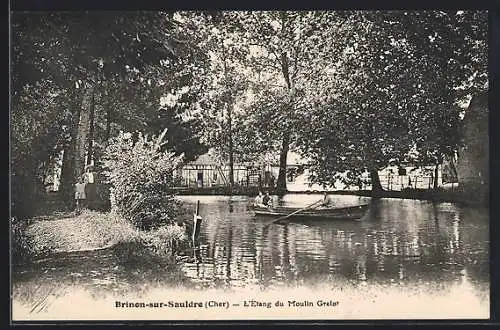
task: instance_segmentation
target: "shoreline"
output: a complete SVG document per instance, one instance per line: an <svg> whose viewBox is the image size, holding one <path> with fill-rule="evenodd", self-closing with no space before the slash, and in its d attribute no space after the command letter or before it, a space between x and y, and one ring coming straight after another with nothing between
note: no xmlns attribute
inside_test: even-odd
<svg viewBox="0 0 500 330"><path fill-rule="evenodd" d="M457 191L412 189L413 190L395 191L388 191L384 190L376 193L370 190L341 190L327 191L328 194L335 195L347 195L378 198L396 198L418 200L426 200L436 202L452 202L462 204L468 206L483 206L488 207L489 201L479 195L471 193L467 193L457 190ZM252 196L256 195L259 189L257 187L247 188L235 187L232 191L227 187L217 187L215 188L197 188L175 189L175 194L182 196L189 195L219 195ZM322 194L324 191L287 191L283 194ZM271 194L278 194L274 189L268 189Z"/></svg>
<svg viewBox="0 0 500 330"><path fill-rule="evenodd" d="M51 255L61 253L68 253L99 250L110 248L119 243L134 241L141 237L140 232L118 215L110 212L105 213L88 210L79 215L64 212L56 215L35 217L26 229L25 235L31 250L37 256ZM338 190L336 191L328 191L328 194L335 195L357 196L377 198L395 198L417 200L425 200L435 202L450 202L469 207L488 207L488 200L484 197L488 195L466 193L459 191L448 191L440 190L432 191L426 190L382 191L375 193L370 190ZM219 195L252 196L253 191L258 189L235 189L231 192L225 187L219 187L215 189L177 189L176 194L180 196L191 195L208 195ZM321 194L323 191L287 191L286 194L294 195L305 194ZM276 194L275 190L269 193Z"/></svg>
<svg viewBox="0 0 500 330"><path fill-rule="evenodd" d="M51 255L63 253L69 253L100 250L112 247L120 242L132 240L139 235L138 231L122 218L112 213L102 213L88 210L84 210L81 214L68 214L39 217L35 217L32 222L26 229L25 235L31 243L35 256L40 256Z"/></svg>
<svg viewBox="0 0 500 330"><path fill-rule="evenodd" d="M22 264L26 262L31 263L56 256L62 256L75 253L94 252L115 248L119 246L125 247L125 252L132 258L168 258L175 255L176 244L182 245L187 236L184 232L187 228L182 225L163 226L149 231L142 231L136 228L121 216L111 212L99 212L85 209L81 214L73 214L69 213L41 216L35 217L29 225L24 229L19 245L18 263Z"/></svg>

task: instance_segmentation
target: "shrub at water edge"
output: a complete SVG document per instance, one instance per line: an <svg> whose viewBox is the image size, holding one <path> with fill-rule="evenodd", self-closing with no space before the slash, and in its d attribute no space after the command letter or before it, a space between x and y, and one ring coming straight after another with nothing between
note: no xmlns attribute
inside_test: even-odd
<svg viewBox="0 0 500 330"><path fill-rule="evenodd" d="M162 140L165 135L166 129L160 136L151 138L140 134L135 142L125 134L121 134L112 140L106 151L104 159L104 178L112 186L112 209L123 216L139 229L144 230L151 230L166 225L174 224L176 217L181 213L180 202L175 199L170 190L173 184L173 171L181 165L182 157L162 150L163 145Z"/></svg>

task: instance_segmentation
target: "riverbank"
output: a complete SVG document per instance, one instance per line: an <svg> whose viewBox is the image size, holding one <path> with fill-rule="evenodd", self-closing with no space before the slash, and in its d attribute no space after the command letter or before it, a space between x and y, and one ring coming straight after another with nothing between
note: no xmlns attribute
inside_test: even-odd
<svg viewBox="0 0 500 330"><path fill-rule="evenodd" d="M402 191L382 191L374 192L370 190L344 191L333 191L328 194L351 195L367 197L388 198L394 198L418 200L425 200L437 202L452 202L469 206L488 206L488 195L467 193L459 190L455 191L450 191L438 189L439 190L417 189L407 189Z"/></svg>
<svg viewBox="0 0 500 330"><path fill-rule="evenodd" d="M488 206L489 202L487 193L476 193L472 192L468 193L461 190L448 190L440 189L436 190L428 189L406 189L402 191L388 191L384 190L377 192L370 190L340 190L328 191L328 194L337 195L350 195L368 197L426 200L438 202L452 202L472 206ZM231 195L254 196L258 195L259 187L234 187L232 190L228 187L206 187L204 188L177 188L173 191L179 195ZM286 194L317 194L323 192L314 190L312 191L287 191ZM269 191L270 194L276 194L275 189L265 188L260 188L264 191Z"/></svg>
<svg viewBox="0 0 500 330"><path fill-rule="evenodd" d="M21 258L14 256L14 263L23 262L61 253L66 253L101 250L113 247L120 249L131 255L126 257L144 257L148 255L154 255L170 257L174 255L178 246L187 239L186 228L178 225L164 226L157 229L145 232L134 227L129 221L114 213L103 213L84 209L79 215L72 212L58 212L47 215L34 217L27 226L15 239L16 249L22 252Z"/></svg>
<svg viewBox="0 0 500 330"><path fill-rule="evenodd" d="M295 301L307 296L307 290L317 290L318 299L325 299L332 295L341 302L338 307L358 306L348 298L358 289L362 290L360 296L375 297L367 308L389 303L391 294L405 294L413 300L406 303L433 302L437 297L450 296L453 301L489 301L489 230L488 211L479 211L447 204L443 205L387 198L379 200L364 222L310 220L309 222L291 221L285 225L266 226L267 220L255 218L253 212L247 212L247 198L234 198L230 204L226 196L187 196L182 200L186 208L193 210L200 199L200 211L204 219L199 239L199 250L187 250L183 260L177 264L178 273L174 273L175 267L167 269L157 267L156 259L146 263L143 257L132 262L121 247L84 253L52 256L23 269L14 276L13 300L18 313L26 311L27 317L38 317L56 314L72 315L72 302L87 300L91 310L96 310L101 297L111 311L116 309L108 304L115 301L156 300L162 297L172 300L207 300L235 292L240 296L254 297L255 293L270 292ZM289 195L288 202L307 197L312 201L318 196ZM339 298L336 292L329 292L328 288L338 289L346 294ZM333 198L350 202L358 198ZM67 305L67 314L59 308ZM199 292L199 297L189 294ZM129 252L136 252L132 245ZM381 264L385 267L370 267ZM46 297L43 303L33 308ZM291 264L295 267L282 267Z"/></svg>
<svg viewBox="0 0 500 330"><path fill-rule="evenodd" d="M124 219L116 214L110 213L102 213L88 210L84 210L80 215L73 212L62 212L33 218L30 225L26 228L25 233L27 240L34 255L41 255L52 253L87 251L108 248L120 242L131 241L139 237L139 231Z"/></svg>

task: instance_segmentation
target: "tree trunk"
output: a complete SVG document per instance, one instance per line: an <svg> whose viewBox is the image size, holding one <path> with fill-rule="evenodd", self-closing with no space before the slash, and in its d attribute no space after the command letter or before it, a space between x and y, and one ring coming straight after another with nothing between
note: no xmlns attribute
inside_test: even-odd
<svg viewBox="0 0 500 330"><path fill-rule="evenodd" d="M434 174L433 189L435 189L435 190L439 188L439 165L443 163L444 159L445 158L441 155L438 155L436 159L436 162L434 170Z"/></svg>
<svg viewBox="0 0 500 330"><path fill-rule="evenodd" d="M92 104L92 97L94 89L93 85L88 82L85 86L83 99L81 105L80 114L77 133L76 137L75 160L75 171L74 173L76 179L82 176L85 170L85 148L89 131L89 127L90 115Z"/></svg>
<svg viewBox="0 0 500 330"><path fill-rule="evenodd" d="M451 172L453 179L454 182L458 182L458 176L456 167L454 157L453 155L449 157L449 163Z"/></svg>
<svg viewBox="0 0 500 330"><path fill-rule="evenodd" d="M279 171L278 178L276 184L276 189L279 194L283 194L287 191L286 182L286 171L287 155L289 150L290 140L290 134L289 130L285 129L283 133L282 148L281 147L279 166ZM287 85L288 91L290 93L292 88L289 73L288 63L288 59L286 53L282 53L280 62L283 76ZM282 14L282 18L284 17Z"/></svg>
<svg viewBox="0 0 500 330"><path fill-rule="evenodd" d="M229 173L229 183L230 193L232 194L234 183L234 162L233 147L232 124L232 107L233 101L230 94L231 87L228 80L228 71L226 61L227 58L226 53L226 49L224 49L223 58L223 66L225 90L224 97L225 106L227 110L228 143Z"/></svg>
<svg viewBox="0 0 500 330"><path fill-rule="evenodd" d="M436 163L434 171L434 172L433 189L437 190L439 186L438 183L439 167L439 163Z"/></svg>
<svg viewBox="0 0 500 330"><path fill-rule="evenodd" d="M74 109L71 109L72 115L72 119L70 125L70 137L64 149L63 160L61 172L60 189L60 194L63 200L69 205L73 202L73 187L75 183L75 166L76 144L76 139L78 132L78 127L81 109L80 105L81 99L77 95L77 91L75 91L73 97L72 105Z"/></svg>
<svg viewBox="0 0 500 330"><path fill-rule="evenodd" d="M90 165L94 159L94 152L93 148L94 136L95 108L95 93L93 92L92 94L90 107L89 124L88 144L87 161L87 165Z"/></svg>
<svg viewBox="0 0 500 330"><path fill-rule="evenodd" d="M288 131L285 131L283 136L282 145L279 161L279 172L276 187L278 193L280 194L285 193L287 189L286 184L286 173L287 155L289 150L290 134Z"/></svg>
<svg viewBox="0 0 500 330"><path fill-rule="evenodd" d="M112 98L109 91L111 85L104 82L102 86L103 91L102 91L101 95L100 104L102 104L103 110L105 114L104 118L105 122L104 143L106 146L111 136L112 113L112 107L111 109L112 102Z"/></svg>
<svg viewBox="0 0 500 330"><path fill-rule="evenodd" d="M370 171L371 182L372 188L372 194L375 193L379 193L383 191L378 172L379 171L375 168L371 168Z"/></svg>
<svg viewBox="0 0 500 330"><path fill-rule="evenodd" d="M60 180L59 193L61 199L68 205L72 200L72 188L74 183L73 179L74 167L74 153L71 146L75 145L70 141L65 147L63 153L63 159L62 163Z"/></svg>
<svg viewBox="0 0 500 330"><path fill-rule="evenodd" d="M232 106L228 104L228 137L229 165L229 180L231 194L234 184L234 163L233 146L232 125Z"/></svg>
<svg viewBox="0 0 500 330"><path fill-rule="evenodd" d="M109 104L111 102L108 102L106 112L106 120L105 137L105 141L106 143L109 141L111 134L111 125L112 121L111 110Z"/></svg>
<svg viewBox="0 0 500 330"><path fill-rule="evenodd" d="M284 130L283 135L282 146L280 154L279 165L279 171L278 178L276 184L276 189L279 195L286 193L287 189L286 184L286 173L287 155L289 150L290 140L291 134L288 128ZM290 98L286 106L291 106L291 100L292 82L290 78L289 65L288 60L288 56L286 52L282 52L280 55L280 62L282 74L287 86L288 93ZM281 12L280 15L282 27L282 33L284 37L286 33L285 23L287 18L285 12Z"/></svg>

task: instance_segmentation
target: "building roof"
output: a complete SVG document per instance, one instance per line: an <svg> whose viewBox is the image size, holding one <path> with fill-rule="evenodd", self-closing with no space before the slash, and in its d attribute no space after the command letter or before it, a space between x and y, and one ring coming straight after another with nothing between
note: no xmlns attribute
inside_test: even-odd
<svg viewBox="0 0 500 330"><path fill-rule="evenodd" d="M214 149L210 149L207 153L201 155L193 161L189 162L190 165L221 165L222 162L219 159ZM287 157L287 165L301 165L306 164L306 160L296 153L289 150ZM270 164L277 165L279 161L266 157ZM258 162L256 159L256 163ZM243 163L246 164L248 163Z"/></svg>
<svg viewBox="0 0 500 330"><path fill-rule="evenodd" d="M218 165L219 163L214 151L211 149L206 153L199 156L198 157L198 158L193 161L189 162L189 164L196 165Z"/></svg>

